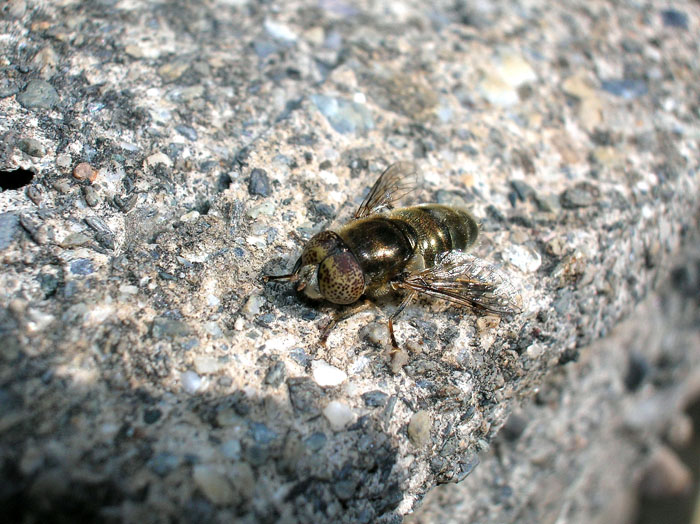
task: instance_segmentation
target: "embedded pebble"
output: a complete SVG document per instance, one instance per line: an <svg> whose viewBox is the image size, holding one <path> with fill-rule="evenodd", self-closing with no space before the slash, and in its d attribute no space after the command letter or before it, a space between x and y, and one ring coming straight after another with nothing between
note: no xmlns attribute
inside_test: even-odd
<svg viewBox="0 0 700 524"><path fill-rule="evenodd" d="M238 462L232 466L228 472L228 476L236 492L244 501L252 498L255 492L256 484L256 476L251 466L245 462Z"/></svg>
<svg viewBox="0 0 700 524"><path fill-rule="evenodd" d="M265 169L255 168L251 171L248 186L249 195L267 197L270 192L270 183Z"/></svg>
<svg viewBox="0 0 700 524"><path fill-rule="evenodd" d="M263 305L266 303L266 299L261 295L251 295L242 309L242 313L248 318L251 319L259 314Z"/></svg>
<svg viewBox="0 0 700 524"><path fill-rule="evenodd" d="M393 352L391 356L391 367L392 373L396 374L400 372L403 367L409 362L409 356L407 352L403 350L399 350Z"/></svg>
<svg viewBox="0 0 700 524"><path fill-rule="evenodd" d="M194 394L199 391L203 384L203 380L198 374L193 371L188 370L181 374L181 383L184 391L190 394Z"/></svg>
<svg viewBox="0 0 700 524"><path fill-rule="evenodd" d="M185 72L189 67L189 62L182 60L175 60L175 61L164 64L158 69L158 73L164 81L168 82L172 82L176 80L185 73Z"/></svg>
<svg viewBox="0 0 700 524"><path fill-rule="evenodd" d="M431 420L430 415L425 409L417 412L412 416L408 425L408 436L413 445L417 447L422 447L427 444L430 438L430 432L432 423Z"/></svg>
<svg viewBox="0 0 700 524"><path fill-rule="evenodd" d="M201 355L194 358L194 366L197 373L202 374L209 374L218 372L222 367L222 363L219 362L217 358L209 356Z"/></svg>
<svg viewBox="0 0 700 524"><path fill-rule="evenodd" d="M322 95L312 95L311 99L320 112L324 115L333 129L340 133L364 133L369 130L374 129L374 121L370 112L366 106L340 98L336 98Z"/></svg>
<svg viewBox="0 0 700 524"><path fill-rule="evenodd" d="M172 160L165 153L159 152L153 154L146 158L145 162L146 166L153 167L159 164L162 164L168 166L172 166Z"/></svg>
<svg viewBox="0 0 700 524"><path fill-rule="evenodd" d="M80 232L68 234L60 243L61 247L68 248L68 249L78 247L83 245L90 241L90 237Z"/></svg>
<svg viewBox="0 0 700 524"><path fill-rule="evenodd" d="M155 455L148 461L147 465L153 472L162 477L166 476L169 473L179 466L180 462L180 458L172 453L163 452Z"/></svg>
<svg viewBox="0 0 700 524"><path fill-rule="evenodd" d="M349 406L339 401L332 401L323 409L323 414L328 421L331 427L335 431L340 431L355 419L355 415Z"/></svg>
<svg viewBox="0 0 700 524"><path fill-rule="evenodd" d="M179 125L174 128L178 133L186 138L191 141L197 141L198 137L197 131L193 128L189 126L183 125Z"/></svg>
<svg viewBox="0 0 700 524"><path fill-rule="evenodd" d="M560 202L562 206L567 209L572 209L586 207L595 203L599 196L599 190L591 184L586 182L582 182L573 187L566 190L560 195Z"/></svg>
<svg viewBox="0 0 700 524"><path fill-rule="evenodd" d="M616 79L614 80L605 80L601 81L601 86L603 90L626 100L632 100L648 93L648 88L645 81L638 79Z"/></svg>
<svg viewBox="0 0 700 524"><path fill-rule="evenodd" d="M264 379L264 383L269 385L273 387L278 387L283 381L285 377L286 373L286 367L283 361L277 361L270 366L267 371Z"/></svg>
<svg viewBox="0 0 700 524"><path fill-rule="evenodd" d="M692 474L687 465L683 463L675 452L666 446L660 446L653 454L647 466L640 484L641 493L657 498L678 496L689 492L692 486Z"/></svg>
<svg viewBox="0 0 700 524"><path fill-rule="evenodd" d="M515 105L519 102L518 90L498 76L490 74L484 76L479 84L479 89L482 95L490 103L495 106L502 107L507 107Z"/></svg>
<svg viewBox="0 0 700 524"><path fill-rule="evenodd" d="M324 447L327 441L327 438L325 434L321 432L314 432L305 439L304 443L310 451L314 452L318 451Z"/></svg>
<svg viewBox="0 0 700 524"><path fill-rule="evenodd" d="M94 268L91 260L87 259L78 259L71 263L70 267L70 271L72 274L85 276L94 273Z"/></svg>
<svg viewBox="0 0 700 524"><path fill-rule="evenodd" d="M223 455L227 458L233 460L239 460L241 453L241 445L239 439L232 439L222 442L220 448Z"/></svg>
<svg viewBox="0 0 700 524"><path fill-rule="evenodd" d="M387 344L389 340L389 335L386 323L372 322L361 328L361 336L373 344L381 347Z"/></svg>
<svg viewBox="0 0 700 524"><path fill-rule="evenodd" d="M156 422L161 419L162 414L162 410L155 408L151 409L146 409L144 412L143 419L146 424L152 424Z"/></svg>
<svg viewBox="0 0 700 524"><path fill-rule="evenodd" d="M16 213L7 212L0 214L0 250L8 248L12 243L19 230L19 218Z"/></svg>
<svg viewBox="0 0 700 524"><path fill-rule="evenodd" d="M87 162L83 162L76 165L73 171L73 177L78 180L83 181L87 180L92 183L97 179L98 171L94 168Z"/></svg>
<svg viewBox="0 0 700 524"><path fill-rule="evenodd" d="M348 377L344 371L329 364L322 360L314 360L311 365L314 379L319 386L326 387L333 387L342 384Z"/></svg>
<svg viewBox="0 0 700 524"><path fill-rule="evenodd" d="M36 79L29 82L24 91L16 97L17 101L24 107L30 109L50 109L59 103L59 97L55 88L50 84L43 80Z"/></svg>
<svg viewBox="0 0 700 524"><path fill-rule="evenodd" d="M503 52L496 62L495 69L496 74L507 84L514 87L518 87L524 84L537 80L537 76L531 65L518 54L511 52Z"/></svg>
<svg viewBox="0 0 700 524"><path fill-rule="evenodd" d="M201 464L195 466L193 470L193 478L196 485L211 502L217 505L224 505L233 503L236 497L235 493L228 479L222 474L213 465Z"/></svg>
<svg viewBox="0 0 700 524"><path fill-rule="evenodd" d="M264 21L264 29L269 35L278 40L291 43L296 41L298 37L296 33L291 28L284 24L268 19Z"/></svg>
<svg viewBox="0 0 700 524"><path fill-rule="evenodd" d="M362 394L362 398L364 402L367 407L381 407L385 405L387 400L389 396L388 394L378 390L367 392Z"/></svg>
<svg viewBox="0 0 700 524"><path fill-rule="evenodd" d="M96 207L100 202L100 198L99 194L96 189L92 186L83 186L82 189L86 204L90 207Z"/></svg>
<svg viewBox="0 0 700 524"><path fill-rule="evenodd" d="M37 158L41 158L46 154L46 150L42 143L37 140L33 138L27 138L20 141L18 145L20 150L30 156Z"/></svg>
<svg viewBox="0 0 700 524"><path fill-rule="evenodd" d="M531 273L537 271L541 265L542 261L541 256L536 250L530 247L521 245L511 245L506 247L502 253L503 260L511 264L526 273Z"/></svg>
<svg viewBox="0 0 700 524"><path fill-rule="evenodd" d="M675 9L669 8L671 9L665 9L661 11L661 15L664 26L669 27L682 29L687 30L689 22L687 14L681 11Z"/></svg>

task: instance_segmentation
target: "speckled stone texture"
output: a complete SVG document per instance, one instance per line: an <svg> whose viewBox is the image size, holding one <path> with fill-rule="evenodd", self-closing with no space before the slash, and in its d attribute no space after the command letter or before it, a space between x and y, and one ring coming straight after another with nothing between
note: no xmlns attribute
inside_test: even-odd
<svg viewBox="0 0 700 524"><path fill-rule="evenodd" d="M478 465L511 412L561 376L556 389L583 418L628 401L624 394L592 403L586 383L607 380L591 342L607 334L671 274L698 228L699 62L697 2L604 3L487 2L346 2L335 0L275 3L232 0L185 2L11 0L3 4L0 22L0 340L0 499L13 520L191 522L399 522L435 485L463 480ZM383 168L400 159L416 162L426 182L412 200L468 206L483 231L473 253L500 267L522 296L523 312L511 319L478 316L437 302L423 301L408 307L396 324L401 353L390 355L383 323L397 302L391 300L339 324L322 347L318 335L334 309L299 297L289 285L260 282L262 274L289 271L307 238L348 218ZM575 456L574 427L563 410L541 418L547 445L530 432L520 453L564 447ZM543 516L526 501L542 486L512 471L512 507L501 520ZM698 345L674 350L673 377L681 391L700 358ZM470 485L484 516L502 486L496 481ZM589 512L570 497L592 477L572 474L560 503ZM632 452L612 456L631 472L640 455ZM605 457L605 440L589 439L593 446Z"/></svg>

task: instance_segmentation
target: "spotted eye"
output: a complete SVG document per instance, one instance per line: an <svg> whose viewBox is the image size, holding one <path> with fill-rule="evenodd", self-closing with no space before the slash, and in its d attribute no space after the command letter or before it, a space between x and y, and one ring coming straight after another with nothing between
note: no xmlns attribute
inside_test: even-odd
<svg viewBox="0 0 700 524"><path fill-rule="evenodd" d="M319 289L324 298L331 302L338 304L350 304L358 300L365 290L365 283L362 271L354 256L348 250L326 258L321 263L318 270L318 279Z"/></svg>
<svg viewBox="0 0 700 524"><path fill-rule="evenodd" d="M336 250L341 242L337 234L331 231L324 231L317 234L309 240L304 249L302 255L302 266L318 264L332 252Z"/></svg>

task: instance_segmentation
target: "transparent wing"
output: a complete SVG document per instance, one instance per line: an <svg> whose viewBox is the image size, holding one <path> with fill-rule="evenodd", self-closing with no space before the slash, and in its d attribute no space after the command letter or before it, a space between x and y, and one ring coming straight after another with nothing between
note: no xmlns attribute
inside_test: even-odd
<svg viewBox="0 0 700 524"><path fill-rule="evenodd" d="M399 283L399 287L426 295L443 299L455 304L468 307L474 310L481 311L503 316L512 315L522 311L522 297L510 283L502 271L480 259L460 251L452 251L440 256L433 267L408 275Z"/></svg>
<svg viewBox="0 0 700 524"><path fill-rule="evenodd" d="M415 165L411 162L402 161L393 164L387 168L377 180L364 200L355 213L354 218L356 219L363 218L389 208L398 200L420 186L422 179Z"/></svg>

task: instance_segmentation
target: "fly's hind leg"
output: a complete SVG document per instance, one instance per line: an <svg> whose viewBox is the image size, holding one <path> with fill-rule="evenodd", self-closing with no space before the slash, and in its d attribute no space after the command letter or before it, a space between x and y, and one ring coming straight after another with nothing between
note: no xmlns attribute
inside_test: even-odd
<svg viewBox="0 0 700 524"><path fill-rule="evenodd" d="M352 306L341 311L337 311L333 316L326 326L322 328L320 339L321 345L325 346L326 342L331 330L339 323L358 313L368 309L373 306L372 302L369 300L365 300L365 301L353 304Z"/></svg>
<svg viewBox="0 0 700 524"><path fill-rule="evenodd" d="M400 350L395 338L393 326L393 322L405 308L416 296L418 292L411 292L405 296L402 302L389 318L388 321L388 328L393 352Z"/></svg>

